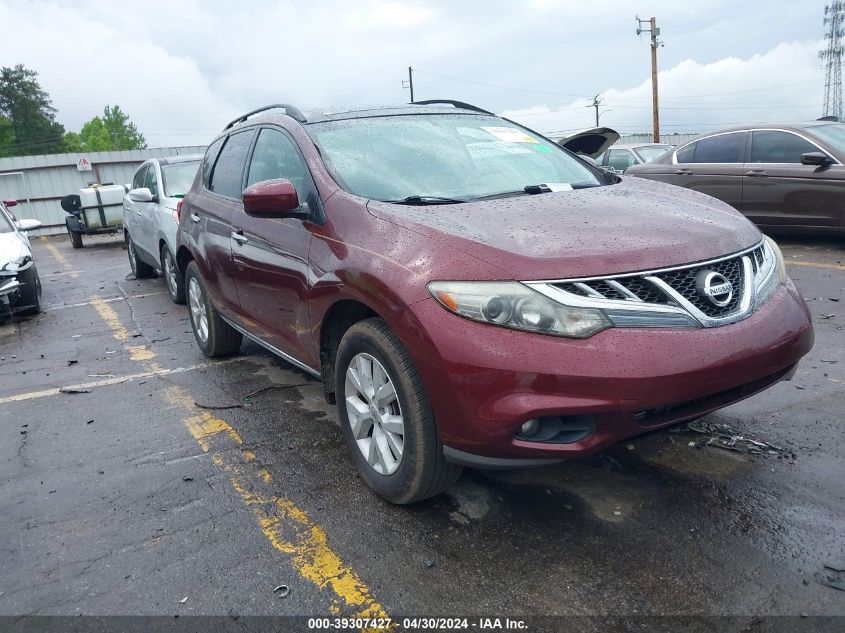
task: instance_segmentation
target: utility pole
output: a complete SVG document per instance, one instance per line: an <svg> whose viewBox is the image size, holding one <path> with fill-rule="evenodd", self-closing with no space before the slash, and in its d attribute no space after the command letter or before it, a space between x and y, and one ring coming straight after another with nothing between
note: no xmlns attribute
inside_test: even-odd
<svg viewBox="0 0 845 633"><path fill-rule="evenodd" d="M588 107L595 107L595 115L596 127L599 127L599 107L601 103L599 99L600 94L596 94L593 99L593 103Z"/></svg>
<svg viewBox="0 0 845 633"><path fill-rule="evenodd" d="M402 80L402 88L409 88L410 92L410 103L414 103L414 98L413 75L413 70L411 66L408 67L408 80Z"/></svg>
<svg viewBox="0 0 845 633"><path fill-rule="evenodd" d="M824 24L830 26L824 36L826 41L826 48L819 52L819 58L824 61L826 69L826 77L824 103L824 117L833 116L840 122L843 116L842 103L842 66L843 48L842 39L845 32L845 2L837 0L825 7L825 13Z"/></svg>
<svg viewBox="0 0 845 633"><path fill-rule="evenodd" d="M652 84L653 110L653 136L655 144L660 142L658 91L657 66L657 47L664 45L658 38L660 31L656 24L656 18L652 17L648 20L641 20L638 15L634 17L638 23L636 34L639 35L644 32L650 32ZM642 28L643 23L648 23L650 28Z"/></svg>

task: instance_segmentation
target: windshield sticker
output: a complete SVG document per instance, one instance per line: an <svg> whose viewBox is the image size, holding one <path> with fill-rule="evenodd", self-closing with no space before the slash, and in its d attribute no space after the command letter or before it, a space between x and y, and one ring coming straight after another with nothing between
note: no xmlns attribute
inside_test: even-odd
<svg viewBox="0 0 845 633"><path fill-rule="evenodd" d="M525 143L538 144L541 142L532 136L516 128L506 127L482 127L482 129L495 136L501 140L510 143Z"/></svg>
<svg viewBox="0 0 845 633"><path fill-rule="evenodd" d="M574 188L568 183L545 183L545 186L549 188L553 192L566 191L570 191Z"/></svg>
<svg viewBox="0 0 845 633"><path fill-rule="evenodd" d="M539 144L532 148L533 149L538 152L545 153L551 153L553 150L553 148L547 145L545 145Z"/></svg>

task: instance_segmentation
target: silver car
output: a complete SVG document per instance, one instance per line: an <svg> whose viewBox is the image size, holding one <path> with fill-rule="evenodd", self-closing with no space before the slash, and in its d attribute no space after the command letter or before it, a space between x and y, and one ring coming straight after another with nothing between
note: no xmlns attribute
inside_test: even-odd
<svg viewBox="0 0 845 633"><path fill-rule="evenodd" d="M595 158L596 164L600 167L616 173L623 173L631 166L640 164L649 163L673 148L671 144L654 143L620 144L618 143Z"/></svg>
<svg viewBox="0 0 845 633"><path fill-rule="evenodd" d="M40 227L42 222L32 219L17 219L7 207L16 205L15 201L0 202L0 321L16 314L35 314L41 311L41 284L33 256L29 239L26 232Z"/></svg>
<svg viewBox="0 0 845 633"><path fill-rule="evenodd" d="M135 173L131 187L124 199L123 208L124 219L123 223L124 233L131 268L136 278L154 277L157 269L162 271L170 298L175 303L185 303L185 293L182 279L175 264L177 218L177 205L186 192L191 188L203 155L187 155L164 158L152 158L143 163Z"/></svg>

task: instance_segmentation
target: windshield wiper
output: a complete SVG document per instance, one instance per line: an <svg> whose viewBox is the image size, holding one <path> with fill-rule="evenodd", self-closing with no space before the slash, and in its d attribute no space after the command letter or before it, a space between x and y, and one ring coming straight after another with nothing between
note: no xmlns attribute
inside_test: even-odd
<svg viewBox="0 0 845 633"><path fill-rule="evenodd" d="M546 184L538 184L534 185L527 185L520 190L505 191L496 193L474 197L473 200L482 200L500 198L518 196L526 194L534 195L544 193L549 193L552 191Z"/></svg>
<svg viewBox="0 0 845 633"><path fill-rule="evenodd" d="M460 199L436 196L413 195L402 199L396 200L386 200L384 201L397 204L416 205L428 205L451 204L463 203L467 200Z"/></svg>

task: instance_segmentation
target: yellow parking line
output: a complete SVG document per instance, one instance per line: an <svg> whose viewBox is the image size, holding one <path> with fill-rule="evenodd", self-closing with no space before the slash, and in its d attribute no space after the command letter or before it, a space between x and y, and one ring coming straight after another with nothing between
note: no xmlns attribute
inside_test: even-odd
<svg viewBox="0 0 845 633"><path fill-rule="evenodd" d="M270 473L256 461L254 453L243 448L243 440L234 428L225 421L199 409L185 389L171 384L165 389L164 394L169 403L184 410L188 415L183 421L204 452L211 454L212 462L228 474L233 488L256 518L259 527L276 550L290 557L290 561L302 578L309 581L322 590L330 590L341 604L339 608L332 605L334 614L363 618L388 618L385 609L373 596L368 587L331 547L326 533L289 499L273 494L274 482ZM130 338L129 330L122 324L117 313L105 300L94 297L91 303L117 340L124 342ZM154 355L144 346L129 347L132 359L141 362L153 372L163 372L156 363L150 360Z"/></svg>
<svg viewBox="0 0 845 633"><path fill-rule="evenodd" d="M51 243L47 243L46 247L57 261L64 267L71 278L78 278L79 274L73 270L71 265L60 251Z"/></svg>
<svg viewBox="0 0 845 633"><path fill-rule="evenodd" d="M815 262L805 261L799 261L791 260L787 259L785 262L787 266L791 265L811 267L827 269L845 270L845 265L839 264L832 264Z"/></svg>

